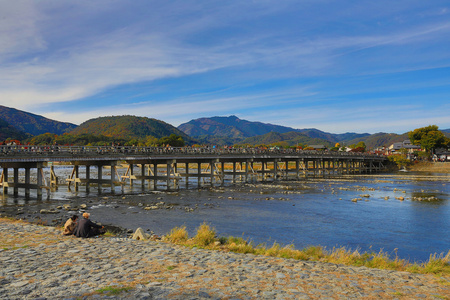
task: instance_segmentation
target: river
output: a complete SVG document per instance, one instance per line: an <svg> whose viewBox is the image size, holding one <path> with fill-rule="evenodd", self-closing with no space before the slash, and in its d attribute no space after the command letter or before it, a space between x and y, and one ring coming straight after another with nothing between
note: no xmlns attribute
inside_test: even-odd
<svg viewBox="0 0 450 300"><path fill-rule="evenodd" d="M46 199L44 191L44 200L14 198L10 195L4 197L0 204L0 214L19 217L32 221L41 220L48 224L62 224L73 212L60 209L62 205L79 206L85 203L93 221L134 230L139 227L159 235L167 234L174 227L185 225L191 237L201 223L206 222L216 229L218 236L232 236L243 237L256 244L263 243L270 247L275 241L282 245L293 244L297 249L313 245L321 245L329 249L342 246L361 251L383 251L411 261L425 261L433 253L447 253L450 249L450 174L413 173L400 173L394 174L344 176L329 178L310 178L297 181L282 181L275 183L229 184L223 188L182 189L176 192L142 192L138 184L132 189L126 187L122 193L119 186L115 194L98 194L95 187L91 187L91 194L85 194L82 186L79 193L69 192L64 185ZM41 214L40 209L52 209L60 212L53 214Z"/></svg>

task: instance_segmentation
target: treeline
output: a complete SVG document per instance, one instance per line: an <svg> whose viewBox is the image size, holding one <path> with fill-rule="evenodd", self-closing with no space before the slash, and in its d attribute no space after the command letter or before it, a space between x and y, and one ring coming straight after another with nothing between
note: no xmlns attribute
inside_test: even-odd
<svg viewBox="0 0 450 300"><path fill-rule="evenodd" d="M241 144L236 144L232 147L237 148L250 148L255 147L265 149L273 149L271 148L280 149L289 149L310 150L335 151L362 152L360 153L366 152L366 146L364 142L359 142L356 144L349 145L347 146L339 144L341 143L336 143L334 147L327 147L327 145L323 145L323 148L316 148L309 145L305 143L297 143L295 146L291 145L286 141L280 141L282 142L277 142L266 144L263 143L255 145L247 143Z"/></svg>
<svg viewBox="0 0 450 300"><path fill-rule="evenodd" d="M57 135L49 133L45 133L28 139L22 142L23 144L38 145L50 145L83 146L106 146L110 145L133 146L138 146L157 147L164 146L181 147L185 146L185 140L180 136L173 134L159 138L151 136L147 136L144 138L137 138L127 139L114 137L110 137L103 135L83 134L77 135L65 133L61 135Z"/></svg>

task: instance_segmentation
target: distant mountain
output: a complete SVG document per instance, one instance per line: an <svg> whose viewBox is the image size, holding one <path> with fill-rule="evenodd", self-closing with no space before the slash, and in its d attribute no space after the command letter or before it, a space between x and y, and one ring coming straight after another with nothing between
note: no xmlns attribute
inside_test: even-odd
<svg viewBox="0 0 450 300"><path fill-rule="evenodd" d="M242 120L235 116L231 116L227 117L217 117L196 119L180 125L178 128L179 129L188 135L193 137L204 136L208 136L225 137L244 140L245 138L265 134L271 132L285 133L290 131L294 131L295 129L288 127L258 122L253 122Z"/></svg>
<svg viewBox="0 0 450 300"><path fill-rule="evenodd" d="M333 134L324 132L313 128L307 129L298 129L266 123L246 121L233 116L227 117L217 117L196 119L180 125L178 129L204 143L219 144L219 145L241 143L251 141L257 141L263 145L263 140L269 140L274 141L277 135L266 135L270 133L277 133L281 134L293 132L302 133L305 137L301 140L305 140L306 136L311 142L314 138L320 144L334 144L337 142L345 142L357 138L362 138L371 135L367 133L359 134L355 133ZM256 139L248 139L246 138L256 137Z"/></svg>
<svg viewBox="0 0 450 300"><path fill-rule="evenodd" d="M184 140L188 142L192 141L192 139L184 133L173 126L160 120L144 117L128 116L121 116L101 117L89 120L83 123L79 126L71 131L70 134L78 135L82 134L103 135L109 137L123 138L125 139L142 138L148 136L152 136L158 138L175 134L183 137Z"/></svg>
<svg viewBox="0 0 450 300"><path fill-rule="evenodd" d="M365 143L367 148L376 148L384 146L388 147L389 146L396 142L401 142L408 139L408 133L401 134L401 135L393 133L377 133L368 136L347 141L346 144L348 145L355 144L361 141Z"/></svg>
<svg viewBox="0 0 450 300"><path fill-rule="evenodd" d="M338 142L341 143L345 143L348 141L355 139L360 139L371 135L367 133L357 134L359 133L352 133L336 134L328 133L321 131L317 129L312 128L310 129L302 129L296 130L299 132L311 138L316 138L326 140L334 144Z"/></svg>
<svg viewBox="0 0 450 300"><path fill-rule="evenodd" d="M0 141L3 141L7 139L12 139L21 141L22 140L27 138L31 136L31 135L18 130L12 126L10 125L5 121L0 119Z"/></svg>
<svg viewBox="0 0 450 300"><path fill-rule="evenodd" d="M441 130L444 134L446 137L450 138L450 129L444 129L446 130Z"/></svg>
<svg viewBox="0 0 450 300"><path fill-rule="evenodd" d="M256 136L245 139L240 143L245 144L257 145L262 144L267 145L279 142L284 142L291 146L295 146L299 144L306 145L325 145L328 147L333 147L334 143L331 142L324 139L318 138L312 138L306 135L299 132L292 131L290 132L284 133L270 132L263 135Z"/></svg>
<svg viewBox="0 0 450 300"><path fill-rule="evenodd" d="M22 111L16 109L3 106L0 105L0 119L5 121L19 131L33 135L37 135L45 133L51 133L60 135L71 130L77 126L77 125L69 123L56 121L54 120L48 119L42 116Z"/></svg>

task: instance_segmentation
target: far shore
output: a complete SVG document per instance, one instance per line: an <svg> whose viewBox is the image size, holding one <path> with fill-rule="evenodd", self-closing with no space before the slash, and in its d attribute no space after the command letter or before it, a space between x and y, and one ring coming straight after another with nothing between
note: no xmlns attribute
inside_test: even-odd
<svg viewBox="0 0 450 300"><path fill-rule="evenodd" d="M421 172L445 173L450 173L450 162L419 162L410 165L407 168L408 171Z"/></svg>

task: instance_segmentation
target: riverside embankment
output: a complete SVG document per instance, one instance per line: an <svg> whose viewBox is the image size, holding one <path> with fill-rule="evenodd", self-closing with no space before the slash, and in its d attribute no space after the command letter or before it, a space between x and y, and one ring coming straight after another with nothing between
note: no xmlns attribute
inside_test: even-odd
<svg viewBox="0 0 450 300"><path fill-rule="evenodd" d="M450 162L418 162L407 167L408 171L418 172L439 173L450 173Z"/></svg>
<svg viewBox="0 0 450 300"><path fill-rule="evenodd" d="M59 228L40 226L0 218L0 299L229 299L450 299L450 278L393 271L354 267L316 262L302 261L188 248L160 242L131 240L107 237L88 239L61 236Z"/></svg>

